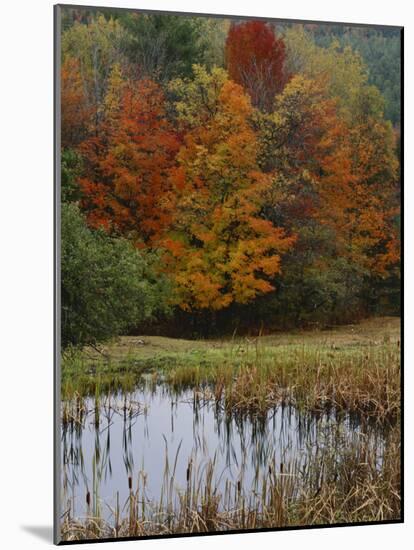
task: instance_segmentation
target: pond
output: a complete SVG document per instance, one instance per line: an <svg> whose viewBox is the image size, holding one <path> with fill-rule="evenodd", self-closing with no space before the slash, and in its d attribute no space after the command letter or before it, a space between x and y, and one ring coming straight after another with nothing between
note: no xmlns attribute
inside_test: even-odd
<svg viewBox="0 0 414 550"><path fill-rule="evenodd" d="M261 509L269 487L283 481L283 491L289 491L291 499L306 486L316 492L326 472L339 470L341 461L347 460L350 454L361 456L366 452L375 462L375 468L380 469L386 441L384 430L357 417L332 410L317 414L304 413L292 406L280 406L259 417L229 413L209 398L208 388L177 391L162 383L144 382L129 394L115 393L104 396L89 397L62 404L63 417L61 437L62 475L62 513L70 513L71 517L98 516L111 523L127 510L131 494L139 504L140 514L153 520L157 515L171 513L184 504L195 506L205 501L207 492L216 499L218 509L233 509L241 502L249 508Z"/></svg>

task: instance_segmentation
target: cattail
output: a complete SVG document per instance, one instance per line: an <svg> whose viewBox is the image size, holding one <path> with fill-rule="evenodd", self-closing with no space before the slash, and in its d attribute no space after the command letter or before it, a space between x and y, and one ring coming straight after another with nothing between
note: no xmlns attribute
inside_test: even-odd
<svg viewBox="0 0 414 550"><path fill-rule="evenodd" d="M130 475L128 478L128 484L129 490L132 490L132 478Z"/></svg>
<svg viewBox="0 0 414 550"><path fill-rule="evenodd" d="M86 496L86 502L88 507L90 507L90 493L91 492L87 491Z"/></svg>

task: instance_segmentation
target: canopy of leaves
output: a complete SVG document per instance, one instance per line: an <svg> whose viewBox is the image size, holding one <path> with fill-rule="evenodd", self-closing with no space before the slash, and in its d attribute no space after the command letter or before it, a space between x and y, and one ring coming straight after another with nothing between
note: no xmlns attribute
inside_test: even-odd
<svg viewBox="0 0 414 550"><path fill-rule="evenodd" d="M203 20L199 18L168 15L133 13L121 17L120 21L126 32L123 43L126 54L138 73L134 76L144 76L165 82L177 76L190 76L192 64L202 61L204 55L205 43L202 39Z"/></svg>
<svg viewBox="0 0 414 550"><path fill-rule="evenodd" d="M261 109L267 110L271 107L275 94L281 91L287 80L284 64L285 60L285 46L283 40L276 37L273 29L265 23L260 21L247 21L249 22L233 23L230 28L226 42L226 63L230 78L244 87L250 96L253 104Z"/></svg>
<svg viewBox="0 0 414 550"><path fill-rule="evenodd" d="M165 115L164 96L159 86L153 81L124 82L119 67L115 65L111 74L107 92L103 102L103 111L98 136L92 136L82 144L80 150L85 160L84 176L78 180L83 193L82 206L86 212L89 223L94 227L103 227L109 232L114 232L127 236L135 242L155 243L169 223L170 215L167 203L167 195L170 189L169 174L178 146L177 139Z"/></svg>
<svg viewBox="0 0 414 550"><path fill-rule="evenodd" d="M369 269L372 273L384 274L387 268L395 262L396 229L394 219L398 202L397 185L397 164L393 147L393 137L390 126L382 120L366 115L364 123L350 125L339 115L340 103L329 98L330 93L323 81L317 82L302 76L295 76L287 85L282 94L276 97L273 113L258 117L258 124L261 129L261 164L267 169L274 168L290 182L290 193L285 205L290 215L284 222L296 228L311 218L332 229L336 245L336 254L362 269Z"/></svg>
<svg viewBox="0 0 414 550"><path fill-rule="evenodd" d="M368 70L368 81L380 91L385 101L385 118L389 120L394 124L399 124L400 115L401 79L401 43L399 30L390 28L375 28L347 27L335 25L313 25L309 28L306 24L306 30L317 44L327 48L335 39L342 47L349 46L361 55Z"/></svg>
<svg viewBox="0 0 414 550"><path fill-rule="evenodd" d="M73 96L71 104L76 102L76 97L82 94L83 98L78 107L89 111L93 117L92 122L97 125L99 120L101 104L106 93L106 86L114 63L122 63L123 59L122 45L124 40L125 32L117 19L106 18L100 13L87 24L76 21L62 36L62 70L68 72L71 79L71 87L66 91ZM62 101L63 109L65 109L67 101L63 95ZM67 86L63 86L64 94ZM92 128L96 133L96 127Z"/></svg>
<svg viewBox="0 0 414 550"><path fill-rule="evenodd" d="M181 97L176 107L180 122L188 125L184 143L178 154L178 166L172 176L177 195L174 203L176 215L173 221L174 230L166 245L172 254L169 262L177 287L178 303L183 310L209 309L220 310L233 302L246 303L261 294L274 290L269 280L280 271L281 254L289 249L294 239L259 215L273 179L261 172L257 164L258 146L255 134L249 122L252 112L251 102L240 86L227 79L225 73L217 69L211 75L196 66L194 80L175 82L174 89Z"/></svg>
<svg viewBox="0 0 414 550"><path fill-rule="evenodd" d="M361 56L349 46L341 47L338 41L332 41L328 48L324 48L314 43L309 35L302 26L296 26L285 31L284 40L286 47L288 70L294 74L301 74L309 78L319 80L325 80L331 97L337 98L341 116L350 122L357 121L369 113L375 116L382 117L384 109L384 101L377 88L368 83L368 71Z"/></svg>
<svg viewBox="0 0 414 550"><path fill-rule="evenodd" d="M205 327L218 318L232 324L238 315L267 323L300 325L315 320L325 322L347 321L372 311L388 311L387 304L398 309L400 243L399 164L399 106L400 42L397 31L329 25L306 25L124 12L115 10L64 8L62 44L62 181L65 314L65 345L98 341L163 314L167 302L174 307L174 319L196 321Z"/></svg>

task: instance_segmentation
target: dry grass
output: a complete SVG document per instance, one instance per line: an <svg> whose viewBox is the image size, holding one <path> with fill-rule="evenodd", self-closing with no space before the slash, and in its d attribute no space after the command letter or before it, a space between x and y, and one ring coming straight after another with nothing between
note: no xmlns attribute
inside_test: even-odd
<svg viewBox="0 0 414 550"><path fill-rule="evenodd" d="M184 387L192 387L198 396L215 399L228 410L262 413L280 403L288 402L304 408L317 410L324 407L332 406L385 418L398 417L400 406L400 347L399 318L378 318L366 321L356 326L346 326L326 331L314 330L248 338L236 338L220 341L198 341L176 340L158 337L125 337L103 349L101 354L89 349L64 358L62 373L62 399L71 399L75 394L88 395L118 390L129 391L137 385L143 372L152 371L155 376L160 375L179 390Z"/></svg>
<svg viewBox="0 0 414 550"><path fill-rule="evenodd" d="M342 349L313 346L282 346L271 348L256 343L251 349L245 347L243 355L236 351L223 359L221 364L176 365L165 372L166 381L178 390L183 387L193 387L199 399L214 399L228 411L264 414L272 407L282 404L291 404L307 410L321 410L332 407L384 419L397 418L400 411L400 349L397 342L356 348L352 347Z"/></svg>
<svg viewBox="0 0 414 550"><path fill-rule="evenodd" d="M128 391L136 385L144 371L150 370L154 381L161 379L174 391L192 388L195 402L212 401L229 415L265 415L268 410L283 404L291 404L303 411L319 411L329 409L357 413L364 422L373 419L382 426L387 434L383 449L374 448L363 439L353 445L321 446L304 465L295 460L285 463L282 471L273 471L271 464L267 474L257 478L255 488L245 487L243 478L235 484L227 483L223 492L216 486L215 463L213 458L203 476L192 464L188 465L187 488L175 488L174 469L166 463L163 487L158 499L149 501L145 492L146 477L143 471L130 481L130 494L127 503L118 503L112 513L112 521L104 521L99 511L97 495L86 495L89 512L85 518L72 517L70 503L62 516L61 530L62 540L74 540L179 533L194 533L258 528L396 520L400 519L400 344L399 319L383 318L364 322L360 325L312 331L217 341L199 341L175 340L157 337L124 337L104 348L101 354L87 350L65 359L63 367L62 398L72 398L63 404L62 415L63 425L82 423L84 413L82 395L94 394L96 403L101 403L107 393L116 390ZM378 451L382 455L378 464Z"/></svg>
<svg viewBox="0 0 414 550"><path fill-rule="evenodd" d="M381 467L378 466L379 449L362 439L352 445L338 444L335 448L321 446L304 464L294 460L281 466L276 472L270 459L268 472L256 477L252 487L246 487L242 476L236 483L227 482L223 491L218 489L215 460L211 460L203 473L189 461L187 469L187 486L179 490L175 484L175 467L166 460L163 485L158 500L149 500L146 494L146 475L140 471L135 480L129 478L130 492L127 502L121 507L118 499L110 521L104 521L99 514L90 514L84 518L72 518L70 504L62 517L61 534L64 541L106 538L130 537L169 534L215 532L230 530L270 528L309 525L326 525L391 520L398 520L400 516L400 435L398 429L394 427L389 434L385 450L380 453ZM100 508L89 501L90 510Z"/></svg>

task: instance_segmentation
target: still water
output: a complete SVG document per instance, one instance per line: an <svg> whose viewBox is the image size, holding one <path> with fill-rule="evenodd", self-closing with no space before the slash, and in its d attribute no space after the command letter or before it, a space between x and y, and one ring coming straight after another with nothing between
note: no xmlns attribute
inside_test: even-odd
<svg viewBox="0 0 414 550"><path fill-rule="evenodd" d="M70 507L72 517L81 518L91 512L90 501L99 505L99 514L108 521L113 519L115 507L126 503L131 490L136 491L140 486L142 497L148 503L160 503L168 490L175 500L188 488L189 478L202 489L209 475L216 491L226 492L233 486L249 498L259 492L260 480L271 472L299 476L311 458L326 450L345 449L364 439L376 450L380 467L384 442L382 434L349 415L338 415L333 411L317 415L304 414L292 407L277 407L262 418L229 415L212 401L199 396L194 390L172 391L164 384L144 384L127 394L115 393L99 399L87 398L82 401L82 412L76 419L63 422L61 435L62 475L62 512Z"/></svg>

